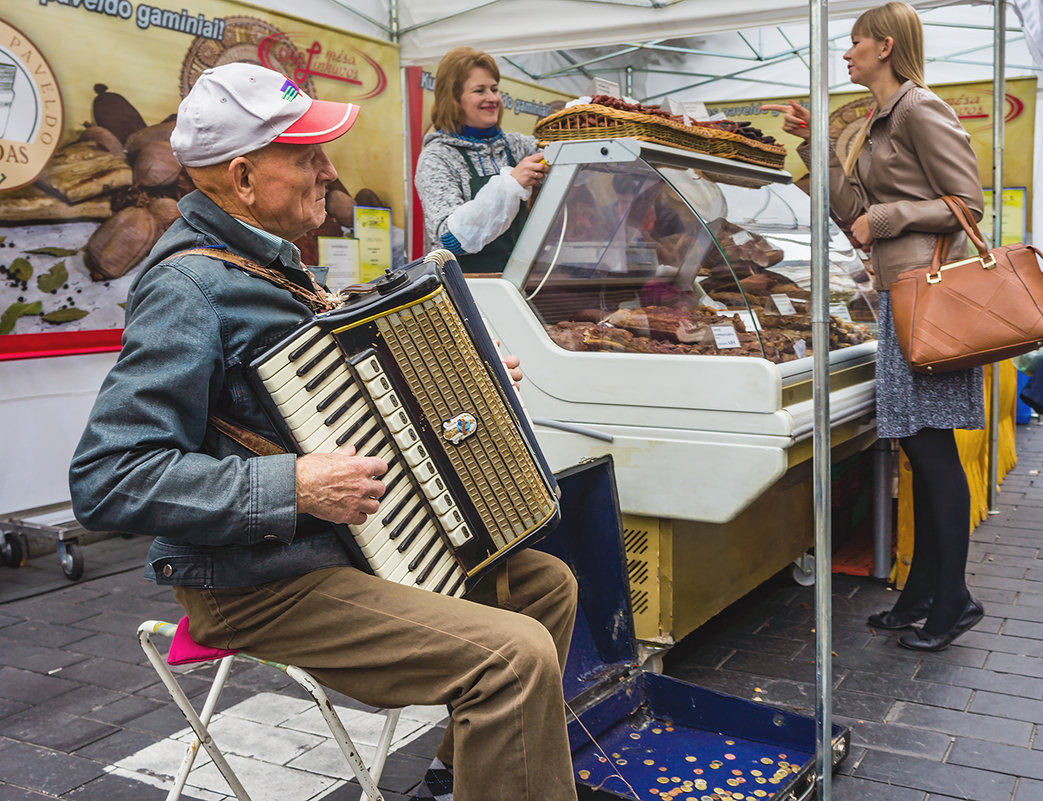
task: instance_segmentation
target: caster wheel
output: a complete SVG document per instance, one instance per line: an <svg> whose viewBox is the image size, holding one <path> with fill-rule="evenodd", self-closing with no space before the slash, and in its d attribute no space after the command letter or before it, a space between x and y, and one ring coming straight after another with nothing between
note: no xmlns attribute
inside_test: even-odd
<svg viewBox="0 0 1043 801"><path fill-rule="evenodd" d="M69 581L74 581L78 579L82 576L84 568L84 558L81 550L77 545L69 544L64 547L64 551L60 556L61 566L64 574Z"/></svg>
<svg viewBox="0 0 1043 801"><path fill-rule="evenodd" d="M10 533L0 539L0 560L4 564L13 567L19 567L24 565L26 560L25 548L24 548L20 537L15 533Z"/></svg>
<svg viewBox="0 0 1043 801"><path fill-rule="evenodd" d="M815 585L815 558L811 555L805 555L793 562L791 569L792 578L798 585L806 587Z"/></svg>

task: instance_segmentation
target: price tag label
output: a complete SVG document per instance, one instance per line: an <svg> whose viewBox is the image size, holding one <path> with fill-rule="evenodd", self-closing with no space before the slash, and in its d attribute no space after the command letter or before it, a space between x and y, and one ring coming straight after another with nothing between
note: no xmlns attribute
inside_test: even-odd
<svg viewBox="0 0 1043 801"><path fill-rule="evenodd" d="M791 300L787 294L771 294L771 298L775 305L780 315L792 315L796 314L795 309Z"/></svg>
<svg viewBox="0 0 1043 801"><path fill-rule="evenodd" d="M834 316L843 322L849 323L853 322L848 308L846 304L842 302L838 302L836 303L830 303L829 308L830 316Z"/></svg>
<svg viewBox="0 0 1043 801"><path fill-rule="evenodd" d="M716 346L721 349L737 348L742 347L734 327L727 325L715 325L711 327Z"/></svg>
<svg viewBox="0 0 1043 801"><path fill-rule="evenodd" d="M795 353L798 358L805 358L807 354L807 347L806 343L804 339L801 339L794 342L794 349Z"/></svg>
<svg viewBox="0 0 1043 801"><path fill-rule="evenodd" d="M755 313L744 310L735 312L734 313L743 323L747 331L753 333L753 332L763 330L758 318L757 318Z"/></svg>

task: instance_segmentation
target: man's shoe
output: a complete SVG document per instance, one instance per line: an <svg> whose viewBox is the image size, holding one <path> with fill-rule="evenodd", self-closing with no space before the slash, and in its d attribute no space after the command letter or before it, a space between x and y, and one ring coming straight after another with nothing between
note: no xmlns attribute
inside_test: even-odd
<svg viewBox="0 0 1043 801"><path fill-rule="evenodd" d="M937 635L925 634L921 627L902 635L899 639L899 645L912 650L925 651L938 651L947 647L960 635L978 623L984 617L984 611L981 603L970 597L963 613L955 626L948 631Z"/></svg>
<svg viewBox="0 0 1043 801"><path fill-rule="evenodd" d="M869 626L879 629L896 630L908 627L927 616L931 606L932 601L929 599L918 604L905 611L897 612L890 610L869 615L867 621Z"/></svg>

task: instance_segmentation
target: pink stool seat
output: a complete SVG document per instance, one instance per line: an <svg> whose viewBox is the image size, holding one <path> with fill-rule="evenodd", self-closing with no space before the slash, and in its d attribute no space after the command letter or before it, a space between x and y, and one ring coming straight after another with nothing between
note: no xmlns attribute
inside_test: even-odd
<svg viewBox="0 0 1043 801"><path fill-rule="evenodd" d="M220 659L238 653L238 650L230 650L213 648L194 642L189 633L189 619L187 615L181 618L177 626L176 632L173 637L166 662L171 665L179 665Z"/></svg>

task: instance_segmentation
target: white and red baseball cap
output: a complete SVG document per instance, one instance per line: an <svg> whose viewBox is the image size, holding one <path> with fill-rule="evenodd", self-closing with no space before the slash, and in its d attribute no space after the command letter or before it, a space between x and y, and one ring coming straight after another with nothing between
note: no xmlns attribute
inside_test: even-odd
<svg viewBox="0 0 1043 801"><path fill-rule="evenodd" d="M177 121L170 140L175 156L183 166L199 167L217 164L248 153L274 142L305 144L318 144L334 140L349 130L358 116L359 108L356 104L316 100L309 97L289 78L265 67L246 63L232 63L205 70L199 77L178 108Z"/></svg>

